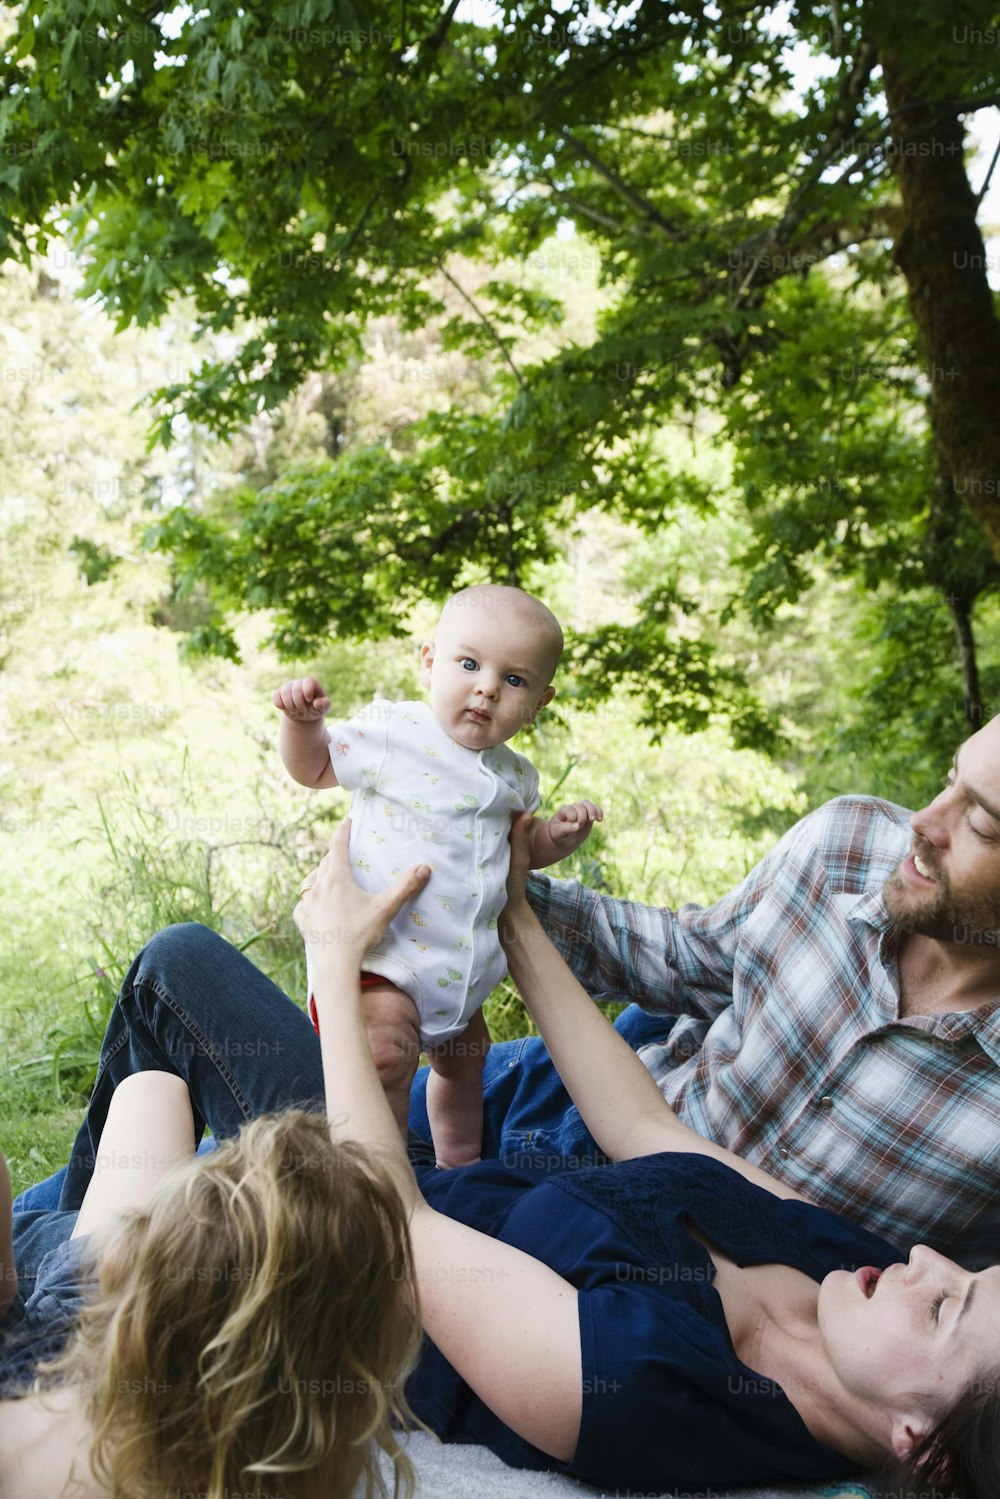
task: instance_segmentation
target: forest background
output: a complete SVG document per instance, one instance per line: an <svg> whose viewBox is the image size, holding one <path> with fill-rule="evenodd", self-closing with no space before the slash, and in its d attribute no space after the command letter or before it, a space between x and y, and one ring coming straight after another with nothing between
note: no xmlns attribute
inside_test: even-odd
<svg viewBox="0 0 1000 1499"><path fill-rule="evenodd" d="M304 970L290 911L298 879L325 847L344 800L294 788L279 767L271 690L289 674L317 674L344 715L376 695L416 695L418 647L450 589L487 578L521 583L548 601L570 633L556 700L519 744L539 764L546 810L583 795L603 803L606 823L560 872L627 896L669 905L717 898L809 807L842 792L874 793L914 807L932 795L960 737L1000 707L997 256L981 235L995 157L973 156L970 135L1000 97L997 15L985 4L675 5L350 5L324 0L143 10L90 0L7 7L0 116L0 575L0 1138L20 1187L64 1159L117 986L144 938L170 920L208 921L301 1000ZM495 1036L528 1028L517 998L504 986L487 1010Z"/></svg>

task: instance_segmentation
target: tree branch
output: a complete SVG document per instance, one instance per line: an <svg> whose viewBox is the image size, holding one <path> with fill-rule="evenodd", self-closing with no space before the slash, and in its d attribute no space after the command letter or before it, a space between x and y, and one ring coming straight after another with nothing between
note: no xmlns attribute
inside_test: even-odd
<svg viewBox="0 0 1000 1499"><path fill-rule="evenodd" d="M354 245L361 234L371 212L381 195L381 189L377 189L366 204L358 221L349 234L345 242L336 252L338 259L343 260L348 257Z"/></svg>
<svg viewBox="0 0 1000 1499"><path fill-rule="evenodd" d="M595 151L571 132L564 129L560 132L567 145L586 159L600 175L604 177L624 201L649 222L655 225L672 240L685 240L688 236L686 232L679 229L662 216L655 206L634 189L612 168L597 155Z"/></svg>
<svg viewBox="0 0 1000 1499"><path fill-rule="evenodd" d="M891 203L878 206L857 220L845 219L833 224L825 223L818 225L809 233L779 249L773 243L770 231L753 237L729 253L730 265L737 265L749 260L756 285L771 284L789 272L804 270L855 243L880 238L894 239L902 225L902 211L899 204ZM742 295L748 282L746 278L740 290Z"/></svg>
<svg viewBox="0 0 1000 1499"><path fill-rule="evenodd" d="M420 57L423 62L425 54L433 55L441 48L456 13L461 0L452 0L433 33L420 44Z"/></svg>
<svg viewBox="0 0 1000 1499"><path fill-rule="evenodd" d="M877 60L877 49L872 42L863 41L849 70L844 71L838 92L838 107L833 127L810 165L810 169L793 193L781 217L765 235L761 245L761 259L776 247L785 244L806 214L808 201L827 167L838 158L854 130L858 103ZM757 264L752 262L733 299L735 306L742 301L756 277Z"/></svg>
<svg viewBox="0 0 1000 1499"><path fill-rule="evenodd" d="M982 185L975 197L975 205L977 209L981 203L989 187L990 182L1000 156L1000 142L999 140L988 170Z"/></svg>
<svg viewBox="0 0 1000 1499"><path fill-rule="evenodd" d="M525 390L525 383L508 350L501 336L490 319L473 298L460 284L448 270L441 258L435 258L434 262L442 275L470 307L486 329L511 371L520 389Z"/></svg>
<svg viewBox="0 0 1000 1499"><path fill-rule="evenodd" d="M603 228L616 235L624 234L625 225L596 209L571 196L547 175L542 174L542 179L547 184L555 198L570 208Z"/></svg>

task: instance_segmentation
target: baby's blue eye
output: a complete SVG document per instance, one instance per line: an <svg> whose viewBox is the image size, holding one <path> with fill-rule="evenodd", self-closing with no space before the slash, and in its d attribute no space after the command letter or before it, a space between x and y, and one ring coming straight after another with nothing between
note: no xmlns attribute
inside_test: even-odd
<svg viewBox="0 0 1000 1499"><path fill-rule="evenodd" d="M478 669L478 663L472 658L462 658L460 664L464 670L471 671Z"/></svg>
<svg viewBox="0 0 1000 1499"><path fill-rule="evenodd" d="M520 687L527 686L526 680L517 674L511 673L506 676L504 680L510 685L514 687Z"/></svg>

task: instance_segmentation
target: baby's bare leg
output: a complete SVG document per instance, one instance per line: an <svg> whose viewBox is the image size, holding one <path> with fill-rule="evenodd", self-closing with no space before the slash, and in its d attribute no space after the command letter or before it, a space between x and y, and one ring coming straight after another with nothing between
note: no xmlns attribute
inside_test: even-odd
<svg viewBox="0 0 1000 1499"><path fill-rule="evenodd" d="M438 1047L427 1050L431 1073L427 1086L427 1108L437 1163L440 1167L452 1167L471 1163L480 1159L482 1144L483 1115L482 1076L485 1059L491 1043L485 1020L480 1010L472 1019L463 1033Z"/></svg>
<svg viewBox="0 0 1000 1499"><path fill-rule="evenodd" d="M362 990L362 1006L370 1048L381 1083L405 1143L407 1137L410 1091L420 1055L419 1018L413 999L387 979Z"/></svg>

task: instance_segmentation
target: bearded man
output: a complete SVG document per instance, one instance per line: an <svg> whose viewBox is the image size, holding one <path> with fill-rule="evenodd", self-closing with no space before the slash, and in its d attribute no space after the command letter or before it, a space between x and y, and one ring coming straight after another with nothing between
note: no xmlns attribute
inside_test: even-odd
<svg viewBox="0 0 1000 1499"><path fill-rule="evenodd" d="M689 904L674 912L603 896L579 884L533 876L531 902L580 981L595 998L636 1000L617 1022L684 1123L774 1174L813 1200L901 1243L923 1240L973 1268L996 1262L1000 1240L1000 723L997 716L960 746L939 796L915 814L879 798L850 796L833 800L795 825L736 889L706 909ZM597 1150L557 1080L540 1040L494 1044L485 1067L486 1127L483 1151L506 1159L550 1153L596 1164ZM425 1135L425 1115L417 1096L410 1120Z"/></svg>

